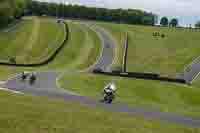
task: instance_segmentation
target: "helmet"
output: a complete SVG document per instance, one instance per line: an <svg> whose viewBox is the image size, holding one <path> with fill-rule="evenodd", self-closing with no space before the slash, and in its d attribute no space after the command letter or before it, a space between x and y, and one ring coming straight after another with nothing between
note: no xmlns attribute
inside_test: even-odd
<svg viewBox="0 0 200 133"><path fill-rule="evenodd" d="M112 83L110 84L110 88L112 91L116 91L117 88L116 87L114 83Z"/></svg>
<svg viewBox="0 0 200 133"><path fill-rule="evenodd" d="M109 83L104 89L105 91L109 93L110 92L115 92L117 90L116 85L112 82L113 83Z"/></svg>
<svg viewBox="0 0 200 133"><path fill-rule="evenodd" d="M112 93L114 91L112 90L107 88L106 90L105 88L105 92L108 93Z"/></svg>

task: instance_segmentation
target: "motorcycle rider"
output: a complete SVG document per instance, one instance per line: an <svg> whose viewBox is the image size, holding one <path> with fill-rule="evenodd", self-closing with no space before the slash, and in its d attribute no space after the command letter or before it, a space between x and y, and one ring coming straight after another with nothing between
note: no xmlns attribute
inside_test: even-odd
<svg viewBox="0 0 200 133"><path fill-rule="evenodd" d="M112 102L115 97L115 93L117 89L115 84L113 83L115 82L112 82L110 83L105 87L103 91L104 95L104 99L101 101L103 102L110 103L108 104L112 103Z"/></svg>
<svg viewBox="0 0 200 133"><path fill-rule="evenodd" d="M36 74L34 73L32 73L30 77L30 85L33 85L35 83L36 79Z"/></svg>
<svg viewBox="0 0 200 133"><path fill-rule="evenodd" d="M22 81L25 81L28 75L26 72L22 72L21 77Z"/></svg>

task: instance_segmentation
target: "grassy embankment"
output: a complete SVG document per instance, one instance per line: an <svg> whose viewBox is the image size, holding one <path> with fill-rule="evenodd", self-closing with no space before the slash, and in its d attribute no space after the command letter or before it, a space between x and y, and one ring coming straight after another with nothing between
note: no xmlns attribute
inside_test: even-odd
<svg viewBox="0 0 200 133"><path fill-rule="evenodd" d="M198 45L200 41L199 34L200 36L200 31L198 30L183 29L173 28L158 27L142 26L129 25L121 24L122 25L116 24L103 23L99 24L109 31L115 38L120 46L118 47L123 47L121 41L123 40L121 36L128 32L129 38L128 61L128 71L141 72L153 72L171 76L184 71L185 67L191 63L195 59L199 56L200 50L200 46ZM165 38L159 37L153 37L153 32L158 32L165 35ZM123 55L121 52L119 55L119 59Z"/></svg>
<svg viewBox="0 0 200 133"><path fill-rule="evenodd" d="M57 69L74 70L76 69L81 70L85 69L94 64L99 56L100 56L101 48L100 40L95 32L84 25L83 25L79 23L70 22L68 23L70 32L69 36L69 40L65 46L60 52L54 61L47 66L48 68L52 68L52 69L56 68Z"/></svg>
<svg viewBox="0 0 200 133"><path fill-rule="evenodd" d="M39 97L35 97L19 95L12 94L2 91L1 90L0 97L0 103L3 108L1 108L0 113L3 115L0 115L0 132L13 133L47 133L64 133L68 132L73 133L101 133L120 132L131 133L135 132L140 133L152 132L157 133L170 133L191 133L195 132L196 133L200 132L200 129L194 129L180 125L170 124L166 122L162 122L154 120L145 120L144 118L137 116L129 117L131 116L124 113L114 113L105 111L101 109L96 109L82 106L76 103L65 102L61 100L48 100L47 98Z"/></svg>
<svg viewBox="0 0 200 133"><path fill-rule="evenodd" d="M24 18L20 24L14 29L8 32L0 32L0 41L1 47L0 60L5 62L9 62L9 58L11 57L15 57L17 63L27 63L38 62L40 61L50 54L59 43L60 41L61 43L64 38L64 26L60 24L57 24L56 21L48 18L28 17L30 18Z"/></svg>
<svg viewBox="0 0 200 133"><path fill-rule="evenodd" d="M62 88L71 89L69 90L82 95L87 96L102 97L101 94L103 87L110 81L114 81L116 84L118 89L117 94L117 101L129 104L132 106L141 107L152 109L155 109L166 112L174 112L186 115L200 117L200 107L199 109L200 101L200 91L198 87L192 86L188 86L179 84L167 83L167 82L140 80L123 78L104 76L82 73L66 73L64 77L59 80Z"/></svg>
<svg viewBox="0 0 200 133"><path fill-rule="evenodd" d="M104 23L97 23L101 26L106 29L111 33L118 43L118 48L124 45L120 45L122 41L122 33L128 32L129 34L130 41L128 57L128 67L129 71L150 72L159 72L163 74L175 74L176 72L180 72L184 70L184 66L190 63L192 59L197 57L200 50L200 46L196 45L199 40L198 36L200 33L199 31L193 31L186 29L181 29L149 27L139 26L123 25ZM116 83L119 89L118 94L117 100L126 103L130 104L134 106L138 106L147 107L163 111L170 112L175 112L185 114L185 115L200 116L199 109L200 102L198 97L200 93L199 89L198 80L196 81L196 85L191 86L187 86L176 84L154 81L137 80L131 79L112 77L91 75L91 74L80 73L74 74L67 73L60 81L62 87L73 91L82 95L91 96L100 96L103 86L111 80L115 80ZM166 38L154 38L152 34L157 31L166 35ZM132 62L135 66L134 68L130 67ZM122 56L122 51L120 55L118 52L118 56ZM141 67L135 67L138 65L141 65Z"/></svg>
<svg viewBox="0 0 200 133"><path fill-rule="evenodd" d="M95 32L88 28L78 23L74 24L69 22L68 24L70 32L69 39L63 48L58 54L54 60L45 66L33 68L24 68L22 67L18 68L14 67L0 66L0 79L6 79L12 75L19 72L26 70L26 71L39 70L57 70L55 69L64 70L73 70L71 69L82 70L87 68L91 65L94 64L96 60L100 54L101 49L100 40ZM4 52L7 53L14 51L12 55L18 54L18 59L27 59L27 61L33 61L30 59L39 59L40 56L36 57L36 55L40 55L44 56L44 52L47 53L48 51L48 46L52 51L55 47L51 45L55 45L55 40L59 41L58 43L63 40L55 38L63 37L64 33L59 32L56 36L54 31L52 36L48 36L45 34L48 30L48 24L45 28L45 24L39 28L44 34L40 34L39 40L37 42L40 44L33 43L33 40L29 40L30 43L24 44L25 40L18 39L19 38L23 38L25 39L32 35L28 33L30 28L33 30L31 27L36 23L34 19L26 20L29 22L24 22L13 31L18 36L17 40L18 41L11 42L14 44L5 47L4 45L5 50L10 52ZM2 39L2 45L5 40L10 37L7 35L5 35L0 37L4 39ZM53 23L57 22L54 20L45 19L47 21L48 20ZM41 17L36 19L41 22L42 21ZM60 29L55 27L58 30L62 30L63 28ZM20 48L20 52L16 51ZM33 34L38 37L36 33ZM13 35L14 33L8 33ZM34 58L31 56L35 55ZM23 31L26 29L28 31ZM3 57L5 57L5 53L4 55ZM47 40L53 40L52 41Z"/></svg>

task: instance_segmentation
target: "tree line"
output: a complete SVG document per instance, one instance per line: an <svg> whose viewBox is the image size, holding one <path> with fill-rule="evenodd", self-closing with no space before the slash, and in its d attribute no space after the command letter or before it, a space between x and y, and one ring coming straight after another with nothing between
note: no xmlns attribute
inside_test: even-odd
<svg viewBox="0 0 200 133"><path fill-rule="evenodd" d="M127 9L128 10L122 9L110 9L100 8L90 7L75 5L66 5L53 3L41 2L36 1L32 1L28 8L29 9L29 13L37 15L43 15L54 16L72 18L81 19L96 20L113 22L122 23L134 24L149 25L154 25L155 22L157 17L155 14L139 10Z"/></svg>
<svg viewBox="0 0 200 133"><path fill-rule="evenodd" d="M200 21L198 21L195 25L196 28L200 28Z"/></svg>
<svg viewBox="0 0 200 133"><path fill-rule="evenodd" d="M112 9L100 8L90 7L75 5L68 5L52 3L35 1L29 0L0 0L0 27L1 27L11 22L16 19L20 19L24 14L29 15L44 15L62 17L69 18L82 19L95 20L112 22L121 23L135 24L146 25L153 25L158 22L158 16L152 13L139 10L130 9L124 10L126 9ZM162 26L166 26L175 27L179 26L179 21L176 17L170 20L166 17L162 17L160 21L160 25ZM200 29L200 22L197 22L195 26Z"/></svg>
<svg viewBox="0 0 200 133"><path fill-rule="evenodd" d="M163 26L168 27L166 26L171 27L175 27L179 26L179 20L177 18L173 18L170 20L166 17L162 17L160 21L160 25ZM200 28L200 21L196 22L195 26L196 28Z"/></svg>
<svg viewBox="0 0 200 133"><path fill-rule="evenodd" d="M30 1L31 0L0 0L0 27L1 27L7 24L13 20L15 19L19 19L22 15L23 17L24 11L26 7Z"/></svg>
<svg viewBox="0 0 200 133"><path fill-rule="evenodd" d="M179 26L179 20L176 18L171 19L171 21L166 17L162 17L160 21L160 25L163 26L175 27Z"/></svg>

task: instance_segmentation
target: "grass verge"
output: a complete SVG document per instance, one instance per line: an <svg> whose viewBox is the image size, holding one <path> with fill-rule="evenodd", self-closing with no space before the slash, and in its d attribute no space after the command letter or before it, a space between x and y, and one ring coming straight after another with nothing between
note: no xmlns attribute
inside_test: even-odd
<svg viewBox="0 0 200 133"><path fill-rule="evenodd" d="M41 68L56 69L62 69L67 70L65 69L72 70L80 70L87 69L87 68L95 63L100 54L101 44L100 40L95 32L90 29L87 27L79 23L68 22L70 32L68 41L64 48L63 48L57 56L56 59L47 66Z"/></svg>
<svg viewBox="0 0 200 133"><path fill-rule="evenodd" d="M124 45L126 37L126 32L121 25L118 25L110 23L95 23L99 26L100 26L110 33L111 37L113 37L113 38L115 41L117 46L116 47L116 55L113 65L112 63L112 67L122 67L124 50Z"/></svg>
<svg viewBox="0 0 200 133"><path fill-rule="evenodd" d="M117 101L130 104L131 106L142 107L152 109L156 109L165 112L174 112L183 114L191 116L200 117L200 107L199 109L200 101L200 91L197 87L187 86L182 85L156 81L150 81L134 79L121 78L108 76L97 75L82 73L66 73L64 77L59 80L62 88L69 89L72 91L81 95L90 96L101 97L101 93L104 86L111 81L114 81L116 84L118 89L117 94Z"/></svg>
<svg viewBox="0 0 200 133"><path fill-rule="evenodd" d="M198 30L171 28L158 27L142 26L131 25L121 24L99 23L98 24L103 27L111 33L114 37L118 43L118 49L123 49L124 42L122 41L126 32L129 36L128 63L128 71L141 72L159 73L165 75L174 76L175 74L183 72L186 66L188 65L195 59L199 56L200 50L199 44L197 45L200 41L199 37L200 33ZM118 53L118 59L122 61L123 50ZM153 32L159 32L160 36L158 37L153 37ZM163 39L161 36L163 33L165 36ZM117 61L120 65L121 61Z"/></svg>
<svg viewBox="0 0 200 133"><path fill-rule="evenodd" d="M63 48L58 54L55 59L47 65L46 66L38 67L30 68L32 67L27 68L21 67L12 67L0 66L0 80L4 80L15 74L23 71L44 70L83 70L94 64L99 56L100 56L101 48L100 40L95 32L90 29L87 27L78 23L76 24L72 23L68 23L70 31L69 38L69 39ZM39 49L40 47L36 46L38 47L33 47L32 51L34 54L35 49Z"/></svg>
<svg viewBox="0 0 200 133"><path fill-rule="evenodd" d="M200 132L200 130L182 126L180 125L170 124L166 122L162 122L154 120L145 120L144 118L136 116L131 117L124 113L114 113L105 111L101 109L90 108L85 106L82 106L76 103L65 102L61 100L50 100L46 98L42 97L37 97L27 96L12 94L2 91L0 93L0 103L3 108L0 111L1 115L0 116L0 132L13 133L48 133L67 133L65 132L74 133L101 133L120 132L131 133L135 132L140 133L152 132L157 133L165 133L172 132L170 133L196 132L194 133Z"/></svg>
<svg viewBox="0 0 200 133"><path fill-rule="evenodd" d="M1 47L0 60L5 61L3 62L8 62L10 57L15 57L18 64L19 63L28 63L37 62L41 60L44 56L48 56L48 54L52 52L57 45L63 40L64 36L64 26L60 24L57 24L55 20L49 18L39 17L41 18L35 17L27 17L22 20L22 21L14 30L4 33L6 32L0 32L0 43L2 43Z"/></svg>

